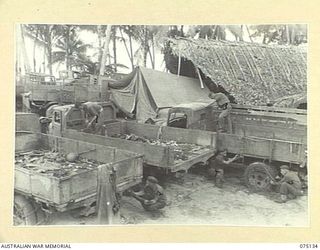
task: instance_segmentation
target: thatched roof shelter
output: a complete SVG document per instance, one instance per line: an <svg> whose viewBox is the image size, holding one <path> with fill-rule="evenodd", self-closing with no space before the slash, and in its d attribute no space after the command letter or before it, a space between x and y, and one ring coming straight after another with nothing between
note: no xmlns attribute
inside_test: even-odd
<svg viewBox="0 0 320 250"><path fill-rule="evenodd" d="M307 53L306 46L291 46L265 45L242 42L236 42L182 38L178 39L168 38L168 44L172 55L191 61L205 76L210 78L214 83L220 85L234 96L238 103L257 104L268 103L284 96L306 93L307 87Z"/></svg>
<svg viewBox="0 0 320 250"><path fill-rule="evenodd" d="M296 108L307 109L307 97L306 93L302 93L298 94L287 96L282 97L276 100L273 106L284 107L292 108Z"/></svg>

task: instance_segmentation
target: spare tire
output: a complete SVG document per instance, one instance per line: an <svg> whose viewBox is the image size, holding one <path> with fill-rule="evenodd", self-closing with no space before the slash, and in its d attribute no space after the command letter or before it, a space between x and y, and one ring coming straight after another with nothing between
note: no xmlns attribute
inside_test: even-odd
<svg viewBox="0 0 320 250"><path fill-rule="evenodd" d="M270 190L272 186L270 183L271 179L276 177L277 173L277 170L273 167L268 165L261 162L255 162L247 166L247 167L244 174L244 179L247 186L251 191L256 192L265 192L270 191Z"/></svg>

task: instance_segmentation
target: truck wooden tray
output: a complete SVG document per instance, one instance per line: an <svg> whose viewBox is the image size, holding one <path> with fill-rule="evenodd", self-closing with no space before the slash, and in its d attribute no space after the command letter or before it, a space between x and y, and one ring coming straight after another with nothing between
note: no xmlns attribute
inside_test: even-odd
<svg viewBox="0 0 320 250"><path fill-rule="evenodd" d="M187 170L196 163L204 163L216 153L215 144L215 134L211 132L199 130L189 130L177 128L165 127L156 126L156 125L141 124L134 122L124 121L106 124L107 136L104 136L81 132L74 129L67 129L62 132L63 136L74 139L77 138L80 140L102 145L115 147L120 149L127 150L143 155L145 163L151 166L160 167L172 172L183 171ZM161 133L161 140L166 141L173 141L180 143L192 144L201 146L201 149L189 155L188 159L179 160L175 159L174 151L171 146L161 145L154 145L137 141L132 141L124 139L111 137L116 134L133 134L138 136L156 140L158 136L158 133Z"/></svg>
<svg viewBox="0 0 320 250"><path fill-rule="evenodd" d="M69 174L62 176L57 176L36 170L23 167L17 164L15 167L15 192L21 193L38 201L45 203L59 211L63 211L85 205L86 201L91 202L96 198L97 186L97 180L98 167L85 169L78 171L73 171ZM89 160L93 160L103 164L107 164L115 170L117 192L121 192L141 182L143 173L142 166L142 156L131 152L110 147L64 138L57 137L43 134L22 133L16 132L16 152L24 152L32 150L53 150L64 155L72 152L77 154L81 153L81 157Z"/></svg>

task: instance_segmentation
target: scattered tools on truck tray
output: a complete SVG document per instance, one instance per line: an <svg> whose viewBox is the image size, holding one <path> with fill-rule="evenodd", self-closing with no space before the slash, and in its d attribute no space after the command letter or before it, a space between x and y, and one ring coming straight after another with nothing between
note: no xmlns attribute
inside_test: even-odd
<svg viewBox="0 0 320 250"><path fill-rule="evenodd" d="M200 151L208 147L195 144L183 143L179 143L175 141L171 140L172 141L165 141L158 139L149 139L145 137L138 136L134 134L115 134L111 136L113 137L127 140L140 142L147 143L151 145L167 146L171 148L174 154L174 160L180 160L184 161L189 159L190 156L194 154L198 154L199 152Z"/></svg>
<svg viewBox="0 0 320 250"><path fill-rule="evenodd" d="M81 154L87 153L96 150L92 149L83 152L77 153L70 153L66 155L59 153L45 150L41 151L37 150L23 153L16 153L15 160L15 164L20 167L39 173L49 175L56 177L61 177L73 175L83 171L89 170L97 168L100 163L96 161L80 157ZM72 161L68 161L68 156ZM76 159L71 159L73 157Z"/></svg>

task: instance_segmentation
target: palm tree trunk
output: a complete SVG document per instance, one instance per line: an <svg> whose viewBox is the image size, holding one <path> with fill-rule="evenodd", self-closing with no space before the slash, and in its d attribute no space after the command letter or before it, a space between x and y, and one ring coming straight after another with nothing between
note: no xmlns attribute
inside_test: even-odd
<svg viewBox="0 0 320 250"><path fill-rule="evenodd" d="M48 48L48 62L49 74L52 75L53 75L52 62L52 47L50 43L50 46Z"/></svg>
<svg viewBox="0 0 320 250"><path fill-rule="evenodd" d="M66 33L65 40L66 38L65 47L65 56L66 70L70 70L71 68L70 63L69 52L69 48L70 32L70 28L68 24L67 26Z"/></svg>
<svg viewBox="0 0 320 250"><path fill-rule="evenodd" d="M264 33L263 35L263 39L262 43L265 44L266 44L267 35Z"/></svg>
<svg viewBox="0 0 320 250"><path fill-rule="evenodd" d="M47 24L46 29L46 35L45 33L47 43L45 48L44 51L44 72L45 74L46 65L45 61L46 53L47 50L47 63L49 71L50 76L51 75L53 74L52 65L52 33L53 31L51 26L50 28Z"/></svg>
<svg viewBox="0 0 320 250"><path fill-rule="evenodd" d="M27 73L31 71L31 69L28 56L26 49L24 35L23 25L21 23L20 28L21 41L22 45L21 43L23 57L24 61L24 66L25 70Z"/></svg>
<svg viewBox="0 0 320 250"><path fill-rule="evenodd" d="M117 56L116 49L117 51L116 40L116 31L115 29L113 36L113 46L114 62L114 69L116 73L117 71Z"/></svg>
<svg viewBox="0 0 320 250"><path fill-rule="evenodd" d="M155 55L154 44L153 37L152 35L151 44L151 49L150 46L148 50L149 54L151 63L153 69L155 69ZM152 52L151 54L151 50L152 48Z"/></svg>
<svg viewBox="0 0 320 250"><path fill-rule="evenodd" d="M180 36L183 37L184 36L184 32L183 31L184 25L181 25L180 30Z"/></svg>
<svg viewBox="0 0 320 250"><path fill-rule="evenodd" d="M103 37L102 32L102 26L100 25L97 26L98 34L98 43L99 47L98 58L98 69L96 69L96 70L100 69L101 65L101 61L103 52L102 46L103 48L102 37Z"/></svg>
<svg viewBox="0 0 320 250"><path fill-rule="evenodd" d="M46 69L45 71L46 67L46 53L44 49L43 58L43 72L45 75ZM53 65L49 66L49 71L51 69L52 72L52 66ZM50 65L49 62L49 60L48 61L48 65ZM47 57L49 58L49 56Z"/></svg>
<svg viewBox="0 0 320 250"><path fill-rule="evenodd" d="M131 38L129 35L130 49L130 53L128 47L128 46L125 39L124 38L123 33L121 29L121 28L119 29L121 36L122 40L124 44L128 57L129 57L132 69L133 70L134 68L132 54L132 47Z"/></svg>
<svg viewBox="0 0 320 250"><path fill-rule="evenodd" d="M287 44L290 44L290 38L289 29L289 25L287 25L285 26L286 30L286 34Z"/></svg>
<svg viewBox="0 0 320 250"><path fill-rule="evenodd" d="M104 75L105 70L105 66L107 58L109 54L109 46L111 35L111 31L112 25L108 25L107 27L105 41L104 48L101 61L100 70L100 74L101 76Z"/></svg>
<svg viewBox="0 0 320 250"><path fill-rule="evenodd" d="M155 49L154 36L152 36L152 48L153 62L153 69L155 69ZM182 29L183 31L183 27L182 25Z"/></svg>
<svg viewBox="0 0 320 250"><path fill-rule="evenodd" d="M148 38L147 27L145 24L144 29L144 34L143 49L143 66L146 67L147 61L147 54L149 49L147 48L149 47L148 44Z"/></svg>
<svg viewBox="0 0 320 250"><path fill-rule="evenodd" d="M253 41L249 30L248 25L245 25L249 38L251 42L252 44L253 42Z"/></svg>
<svg viewBox="0 0 320 250"><path fill-rule="evenodd" d="M130 54L130 58L132 69L133 71L134 69L134 62L133 51L132 40L131 36L129 36L129 40Z"/></svg>
<svg viewBox="0 0 320 250"><path fill-rule="evenodd" d="M36 49L37 42L39 30L38 27L36 31L36 36L34 40L33 49L33 71L36 72L36 57L35 59Z"/></svg>
<svg viewBox="0 0 320 250"><path fill-rule="evenodd" d="M295 42L295 30L293 25L291 25L289 26L290 30L290 44L294 44Z"/></svg>

